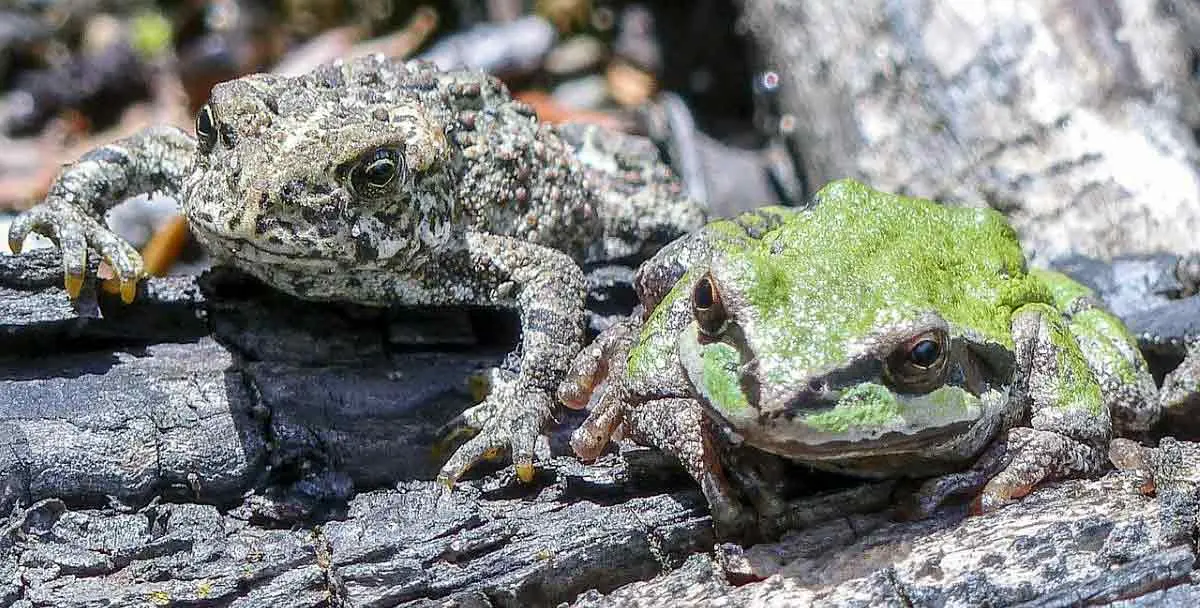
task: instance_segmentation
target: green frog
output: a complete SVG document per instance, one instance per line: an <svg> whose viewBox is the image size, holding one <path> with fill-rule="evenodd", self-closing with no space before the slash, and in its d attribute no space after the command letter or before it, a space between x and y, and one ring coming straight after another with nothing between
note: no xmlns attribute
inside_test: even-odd
<svg viewBox="0 0 1200 608"><path fill-rule="evenodd" d="M914 494L916 509L926 514L953 495L974 492L973 508L984 513L1028 494L1039 482L1098 474L1108 467L1106 448L1114 433L1145 433L1159 418L1155 384L1133 338L1086 288L1059 273L1028 268L1016 234L1000 213L989 209L944 206L934 202L879 192L848 179L824 186L807 209L765 207L729 220L717 220L668 246L638 269L635 279L641 310L603 332L577 356L557 395L568 407L592 406L588 419L572 436L573 449L584 459L596 458L613 437L626 436L675 455L706 494L719 534L736 534L782 504L755 475L722 464L733 447L749 447L825 470L863 477L926 479Z"/></svg>

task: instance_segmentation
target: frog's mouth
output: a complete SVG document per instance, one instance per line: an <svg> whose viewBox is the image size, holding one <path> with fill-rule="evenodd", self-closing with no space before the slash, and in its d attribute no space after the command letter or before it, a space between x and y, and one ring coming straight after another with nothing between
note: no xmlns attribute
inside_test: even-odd
<svg viewBox="0 0 1200 608"><path fill-rule="evenodd" d="M711 414L753 447L795 459L816 463L835 462L890 455L935 454L957 460L972 457L996 431L1008 392L972 383L972 387L947 383L921 393L900 392L882 382L882 363L869 355L817 377L798 379L762 378L753 358L728 343L681 340L679 352L695 393Z"/></svg>
<svg viewBox="0 0 1200 608"><path fill-rule="evenodd" d="M755 423L746 426L747 440L762 449L794 458L818 461L837 461L878 455L954 451L959 444L969 444L967 451L973 453L976 446L986 442L998 422L993 405L1008 398L1002 391L990 391L978 396L961 387L946 385L924 394L895 393L883 385L867 382L829 395L828 399L791 404L785 408L766 411Z"/></svg>

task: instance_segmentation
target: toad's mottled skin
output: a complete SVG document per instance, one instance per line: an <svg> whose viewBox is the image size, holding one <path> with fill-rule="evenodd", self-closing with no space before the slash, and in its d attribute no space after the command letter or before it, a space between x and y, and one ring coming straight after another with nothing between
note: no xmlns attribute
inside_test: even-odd
<svg viewBox="0 0 1200 608"><path fill-rule="evenodd" d="M701 485L719 528L735 535L749 526L750 513L741 505L726 473L766 520L784 513L783 503L752 467L722 466L735 452L726 439L823 469L869 477L932 477L916 495L916 513L927 513L952 493L981 490L976 507L988 511L1024 494L1043 480L1101 472L1114 425L1121 431L1146 431L1158 417L1153 381L1134 341L1116 318L1100 308L1087 290L1059 273L1028 270L1014 231L995 210L954 207L877 192L849 180L826 185L810 209L765 208L730 220L719 220L665 248L638 269L636 284L645 313L609 329L579 355L559 393L564 402L580 408L596 397L590 418L572 439L578 455L594 458L616 431L676 454Z"/></svg>
<svg viewBox="0 0 1200 608"><path fill-rule="evenodd" d="M158 190L176 195L196 236L219 261L247 271L270 285L304 299L348 301L374 305L477 305L513 307L519 311L523 336L516 369L495 370L488 399L463 414L467 422L482 430L450 458L439 476L451 482L484 455L510 447L521 478L530 477L535 441L552 408L552 394L583 338L583 278L578 262L639 256L703 224L704 212L681 194L681 188L648 141L584 126L552 126L538 122L529 107L513 100L500 80L471 70L443 72L428 64L372 57L326 66L296 78L258 74L219 84L197 116L197 140L173 128L155 128L92 151L62 172L43 203L20 216L9 229L14 252L31 230L54 238L62 250L68 293L78 295L89 248L99 252L117 272L124 300L132 300L143 265L137 252L102 225L102 213L129 196Z"/></svg>

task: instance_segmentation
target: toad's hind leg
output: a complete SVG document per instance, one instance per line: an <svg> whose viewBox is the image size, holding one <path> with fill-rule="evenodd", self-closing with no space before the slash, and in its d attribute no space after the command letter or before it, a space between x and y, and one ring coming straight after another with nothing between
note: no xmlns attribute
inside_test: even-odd
<svg viewBox="0 0 1200 608"><path fill-rule="evenodd" d="M577 159L591 170L589 176L597 197L603 228L603 237L599 252L593 256L606 260L647 256L674 239L700 228L707 219L704 205L685 196L681 182L662 161L654 144L647 139L610 130L594 125L568 123L556 126L555 131L572 149Z"/></svg>
<svg viewBox="0 0 1200 608"><path fill-rule="evenodd" d="M998 440L1004 444L1004 449L987 452L1004 461L1000 471L988 481L975 505L978 511L987 512L1029 493L1034 486L1042 482L1071 477L1091 477L1104 471L1107 465L1107 445L1111 435L1111 423L1107 404L1099 383L1061 315L1046 304L1030 304L1018 310L1013 316L1012 329L1016 353L1016 368L1020 377L1014 379L1013 398L1024 400L1029 414L1029 425L1012 428Z"/></svg>
<svg viewBox="0 0 1200 608"><path fill-rule="evenodd" d="M178 193L184 178L191 170L195 151L194 141L180 130L168 127L154 127L88 152L77 161L65 167L51 186L45 200L17 217L10 226L8 238L10 249L19 253L26 235L37 232L54 240L61 249L66 289L71 297L77 297L83 283L89 247L99 252L114 270L121 284L122 300L131 302L143 269L140 254L103 224L103 213L129 197L152 192Z"/></svg>

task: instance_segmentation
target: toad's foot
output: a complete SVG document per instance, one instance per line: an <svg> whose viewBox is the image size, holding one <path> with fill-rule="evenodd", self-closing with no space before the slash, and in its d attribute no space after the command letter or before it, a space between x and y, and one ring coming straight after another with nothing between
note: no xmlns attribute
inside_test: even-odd
<svg viewBox="0 0 1200 608"><path fill-rule="evenodd" d="M143 273L143 264L141 256L135 248L81 209L62 201L48 201L24 212L13 221L9 229L9 247L15 253L20 253L25 237L32 233L39 233L54 240L61 249L65 288L72 300L77 298L84 282L87 265L89 247L99 252L103 259L112 267L119 281L122 300L127 303L132 302L136 293L137 282Z"/></svg>
<svg viewBox="0 0 1200 608"><path fill-rule="evenodd" d="M532 481L534 474L533 459L542 430L552 411L553 401L547 392L536 387L523 386L516 375L494 368L490 375L491 391L484 401L464 411L458 420L466 426L480 430L477 434L456 450L439 472L437 481L450 486L473 465L507 451L511 452L517 475L524 482Z"/></svg>

